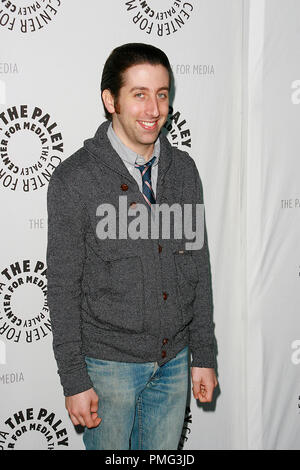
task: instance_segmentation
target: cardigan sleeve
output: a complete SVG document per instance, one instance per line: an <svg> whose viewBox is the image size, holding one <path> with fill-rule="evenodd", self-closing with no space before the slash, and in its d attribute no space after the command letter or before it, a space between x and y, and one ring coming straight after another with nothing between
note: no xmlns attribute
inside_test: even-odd
<svg viewBox="0 0 300 470"><path fill-rule="evenodd" d="M85 258L85 249L84 238L87 215L79 199L75 200L75 195L70 192L66 184L57 176L53 174L49 183L47 197L48 223L47 266L48 294L48 302L53 335L53 348L58 367L58 371L65 396L77 394L92 387L92 383L88 375L82 350L81 335L81 299L82 295L81 282Z"/></svg>
<svg viewBox="0 0 300 470"><path fill-rule="evenodd" d="M206 225L204 212L203 222L200 226L200 230L204 230L202 248L193 250L192 253L198 272L198 282L196 285L196 293L193 305L193 319L189 326L190 342L190 347L192 355L192 360L191 367L197 367L214 368L216 367L214 325L213 320L213 300L212 285L211 270ZM195 162L194 162L194 202L197 204L204 204L202 183Z"/></svg>

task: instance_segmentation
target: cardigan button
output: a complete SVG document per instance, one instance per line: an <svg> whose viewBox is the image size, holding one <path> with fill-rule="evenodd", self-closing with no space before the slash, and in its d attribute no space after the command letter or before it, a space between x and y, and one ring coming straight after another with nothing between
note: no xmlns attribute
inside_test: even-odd
<svg viewBox="0 0 300 470"><path fill-rule="evenodd" d="M128 189L128 185L124 183L121 185L122 192L123 191L127 191Z"/></svg>
<svg viewBox="0 0 300 470"><path fill-rule="evenodd" d="M158 245L158 249L159 253L162 251L162 247L159 243Z"/></svg>
<svg viewBox="0 0 300 470"><path fill-rule="evenodd" d="M162 344L164 345L168 343L168 338L164 338Z"/></svg>
<svg viewBox="0 0 300 470"><path fill-rule="evenodd" d="M166 357L166 352L164 349L161 354L161 357L164 358Z"/></svg>
<svg viewBox="0 0 300 470"><path fill-rule="evenodd" d="M165 292L163 292L163 296L164 300L166 300L168 296L169 295Z"/></svg>

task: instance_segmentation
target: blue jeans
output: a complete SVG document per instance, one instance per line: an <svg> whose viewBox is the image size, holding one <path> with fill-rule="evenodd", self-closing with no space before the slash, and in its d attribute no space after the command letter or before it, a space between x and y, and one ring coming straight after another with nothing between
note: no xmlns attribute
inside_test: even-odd
<svg viewBox="0 0 300 470"><path fill-rule="evenodd" d="M184 422L187 398L188 382L188 347L185 347L176 357L160 367L155 362L139 363L117 362L100 360L86 357L87 369L99 398L98 414L103 419L97 428L85 429L83 439L86 450L177 450Z"/></svg>

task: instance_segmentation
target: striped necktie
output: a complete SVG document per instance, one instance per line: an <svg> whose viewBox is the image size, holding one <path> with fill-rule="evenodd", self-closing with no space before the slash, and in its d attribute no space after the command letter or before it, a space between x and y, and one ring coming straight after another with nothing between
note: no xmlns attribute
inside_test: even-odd
<svg viewBox="0 0 300 470"><path fill-rule="evenodd" d="M155 198L153 190L151 184L151 166L154 162L156 158L155 156L150 160L146 163L147 164L141 165L135 164L135 167L139 169L141 173L142 177L142 183L143 195L150 208L152 204L155 204Z"/></svg>

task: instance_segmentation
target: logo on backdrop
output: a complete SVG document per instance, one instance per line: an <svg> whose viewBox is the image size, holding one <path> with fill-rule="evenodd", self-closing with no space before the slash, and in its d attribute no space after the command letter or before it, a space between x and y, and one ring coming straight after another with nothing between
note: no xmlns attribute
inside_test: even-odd
<svg viewBox="0 0 300 470"><path fill-rule="evenodd" d="M188 439L188 435L189 435L191 431L189 427L189 426L192 422L192 416L191 412L190 407L186 407L184 423L180 440L178 449L181 450L183 449L185 443Z"/></svg>
<svg viewBox="0 0 300 470"><path fill-rule="evenodd" d="M281 199L281 209L299 209L300 207L300 198L291 198L287 199Z"/></svg>
<svg viewBox="0 0 300 470"><path fill-rule="evenodd" d="M0 385L8 385L24 382L24 376L22 370L21 372L15 371L17 372L3 373L0 377Z"/></svg>
<svg viewBox="0 0 300 470"><path fill-rule="evenodd" d="M63 449L69 446L67 431L62 420L55 413L44 408L29 408L17 411L0 423L0 450L24 450L28 449L37 450L44 450Z"/></svg>
<svg viewBox="0 0 300 470"><path fill-rule="evenodd" d="M38 190L44 187L49 181L54 170L62 160L63 150L63 138L57 124L51 115L39 107L32 107L26 104L11 107L6 109L0 113L0 186L13 191L22 191L26 193Z"/></svg>
<svg viewBox="0 0 300 470"><path fill-rule="evenodd" d="M12 1L6 0L1 0L0 13L0 27L4 28L7 30L20 32L24 34L38 31L49 25L55 17L61 5L61 0L44 0L36 1L16 0Z"/></svg>
<svg viewBox="0 0 300 470"><path fill-rule="evenodd" d="M18 65L15 63L0 62L0 74L14 74L19 73Z"/></svg>
<svg viewBox="0 0 300 470"><path fill-rule="evenodd" d="M15 343L35 343L43 339L51 333L51 325L49 317L49 312L47 300L47 283L45 262L39 261L27 260L15 261L7 267L1 268L0 287L0 337L5 341L9 341Z"/></svg>
<svg viewBox="0 0 300 470"><path fill-rule="evenodd" d="M160 38L172 35L181 30L186 24L188 22L194 11L195 0L187 2L182 0L170 0L162 2L161 0L130 0L124 2L126 10L130 14L131 20L139 29L149 35L152 35Z"/></svg>
<svg viewBox="0 0 300 470"><path fill-rule="evenodd" d="M168 138L171 144L172 145L181 149L188 151L191 147L191 133L185 118L182 116L180 111L175 111L170 105L169 109L169 113L168 118L166 122L162 131Z"/></svg>
<svg viewBox="0 0 300 470"><path fill-rule="evenodd" d="M184 75L208 77L212 75L213 77L215 74L215 68L213 64L171 64L172 69L174 74L179 75Z"/></svg>

